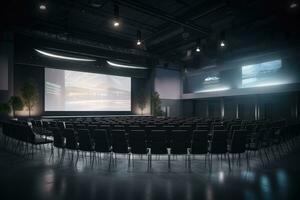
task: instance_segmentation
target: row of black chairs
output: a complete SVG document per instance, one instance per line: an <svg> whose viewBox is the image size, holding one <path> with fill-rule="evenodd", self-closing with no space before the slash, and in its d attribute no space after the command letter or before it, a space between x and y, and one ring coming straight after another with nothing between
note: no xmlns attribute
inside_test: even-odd
<svg viewBox="0 0 300 200"><path fill-rule="evenodd" d="M151 166L152 154L163 155L168 155L168 163L169 169L171 164L170 159L170 155L185 155L188 166L191 165L190 155L205 154L205 162L207 157L220 154L227 155L229 167L230 161L229 155L246 153L247 165L249 161L248 153L253 151L261 153L264 152L268 160L270 156L267 152L271 152L276 157L275 153L283 152L283 148L291 148L291 144L295 143L295 139L299 133L299 124L288 125L290 126L276 127L260 126L260 128L255 128L231 130L232 134L228 134L227 130L215 130L211 131L205 130L173 130L173 126L168 130L150 129L147 131L143 129L139 129L121 130L111 129L112 126L102 127L96 126L92 129L78 129L53 127L50 135L54 137L54 146L60 149L66 150L87 151L94 153L109 153L111 162L113 154L118 153L128 154L129 162L132 154L144 154L148 155L148 166ZM34 145L51 143L49 139L40 137L35 133L31 127L25 124L15 123L3 123L3 132L5 136L26 143L31 143ZM212 161L209 165L212 166Z"/></svg>
<svg viewBox="0 0 300 200"><path fill-rule="evenodd" d="M26 124L19 123L13 122L9 122L11 123L2 123L2 132L4 137L3 142L5 146L8 146L12 139L16 141L16 148L26 147L24 148L28 153L29 151L31 146L31 153L33 156L34 146L39 146L49 144L53 142L51 139L45 138L34 132L32 128Z"/></svg>
<svg viewBox="0 0 300 200"><path fill-rule="evenodd" d="M61 149L77 150L104 153L114 153L129 154L129 165L130 163L130 155L133 154L148 154L148 166L151 166L152 155L168 155L168 163L169 169L171 164L170 159L170 155L185 155L188 166L190 167L191 162L190 155L205 155L205 166L208 155L223 154L228 157L228 161L230 166L229 154L241 154L247 152L247 147L246 143L247 139L247 130L236 130L233 135L232 139L229 142L227 132L223 130L214 131L213 137L210 141L209 138L208 131L194 130L191 138L187 131L183 130L175 130L171 131L171 139L168 138L165 130L152 130L148 138L144 130L132 130L128 134L123 130L113 130L109 132L105 129L95 129L92 137L88 129L82 129L78 130L78 134L72 129L54 129L54 146ZM210 162L211 167L212 162Z"/></svg>

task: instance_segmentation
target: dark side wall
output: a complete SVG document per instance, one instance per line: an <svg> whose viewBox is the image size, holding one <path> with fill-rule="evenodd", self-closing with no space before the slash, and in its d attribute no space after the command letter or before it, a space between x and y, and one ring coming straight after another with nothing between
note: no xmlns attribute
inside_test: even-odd
<svg viewBox="0 0 300 200"><path fill-rule="evenodd" d="M249 120L262 119L271 119L275 120L284 118L288 120L294 120L299 119L298 112L299 114L299 100L300 92L289 92L287 93L275 93L269 94L249 95L226 97L221 97L202 99L191 99L183 100L183 115L189 117L196 116L204 118L216 118L233 119L237 118ZM223 111L223 117L222 114L222 109Z"/></svg>

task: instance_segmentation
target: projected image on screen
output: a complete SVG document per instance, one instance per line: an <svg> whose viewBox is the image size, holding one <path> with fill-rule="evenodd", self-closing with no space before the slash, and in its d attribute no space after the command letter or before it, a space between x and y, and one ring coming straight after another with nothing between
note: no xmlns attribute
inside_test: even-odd
<svg viewBox="0 0 300 200"><path fill-rule="evenodd" d="M257 64L242 66L242 87L246 88L247 87L255 87L266 86L274 84L279 83L280 79L280 70L282 66L281 61L282 60L275 60L271 61Z"/></svg>
<svg viewBox="0 0 300 200"><path fill-rule="evenodd" d="M100 74L81 72L45 68L45 111L131 111L131 78L127 77L116 76Z"/></svg>

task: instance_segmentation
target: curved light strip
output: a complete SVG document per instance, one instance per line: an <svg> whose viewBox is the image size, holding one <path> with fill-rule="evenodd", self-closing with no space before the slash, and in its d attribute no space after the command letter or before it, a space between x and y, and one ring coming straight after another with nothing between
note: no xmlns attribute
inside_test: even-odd
<svg viewBox="0 0 300 200"><path fill-rule="evenodd" d="M79 61L83 61L92 62L97 60L92 59L88 59L73 57L59 55L47 52L40 50L36 49L34 50L41 54L47 56L55 58L68 60Z"/></svg>
<svg viewBox="0 0 300 200"><path fill-rule="evenodd" d="M225 91L231 89L228 87L220 87L218 88L208 89L197 91L197 93L214 92L223 91Z"/></svg>
<svg viewBox="0 0 300 200"><path fill-rule="evenodd" d="M112 62L107 60L106 62L110 65L116 67L123 68L138 69L149 69L146 67L142 67L129 65L119 64Z"/></svg>

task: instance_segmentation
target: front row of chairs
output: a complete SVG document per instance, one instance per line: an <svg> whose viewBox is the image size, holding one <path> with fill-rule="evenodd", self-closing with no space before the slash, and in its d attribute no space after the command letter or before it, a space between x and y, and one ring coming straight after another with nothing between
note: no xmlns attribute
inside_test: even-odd
<svg viewBox="0 0 300 200"><path fill-rule="evenodd" d="M168 168L171 169L171 155L185 155L186 166L191 167L191 155L205 155L205 167L210 154L210 167L212 167L212 155L224 155L228 157L228 163L230 168L229 153L234 154L246 153L246 143L247 131L243 130L239 130L235 131L231 140L229 142L227 132L223 130L218 130L214 132L211 141L209 141L209 136L207 131L199 130L194 130L192 139L186 130L173 130L169 141L165 130L152 130L150 136L147 138L144 130L133 130L128 134L123 130L112 130L109 135L106 129L95 129L91 135L88 129L80 129L77 134L73 129L67 129L63 130L57 129L53 131L54 141L54 146L60 149L67 150L85 151L90 152L92 156L98 153L106 153L110 155L110 162L114 159L113 156L117 153L124 154L128 154L128 165L133 164L134 160L132 155L136 154L141 155L147 155L148 159L148 167L152 168L152 155L168 155Z"/></svg>

